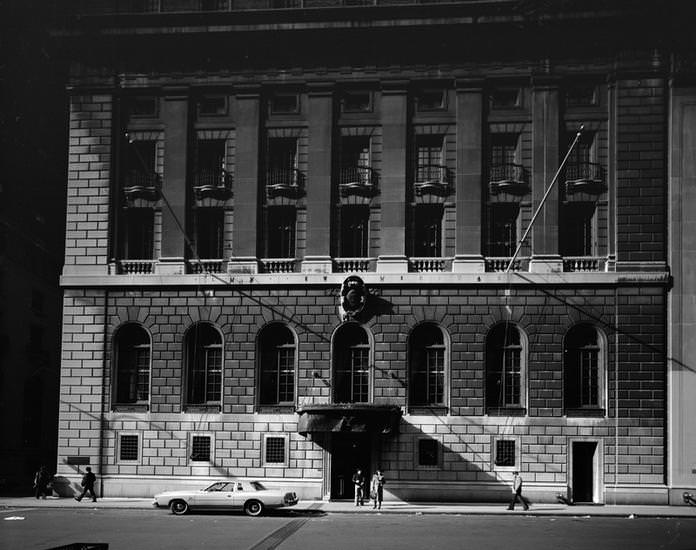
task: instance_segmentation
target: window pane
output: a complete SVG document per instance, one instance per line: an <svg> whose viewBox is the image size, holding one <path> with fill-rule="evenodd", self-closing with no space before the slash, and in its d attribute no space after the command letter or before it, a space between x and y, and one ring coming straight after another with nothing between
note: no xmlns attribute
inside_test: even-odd
<svg viewBox="0 0 696 550"><path fill-rule="evenodd" d="M119 460L138 460L138 435L122 435L120 439L120 445Z"/></svg>
<svg viewBox="0 0 696 550"><path fill-rule="evenodd" d="M191 461L210 461L211 438L208 436L192 436Z"/></svg>
<svg viewBox="0 0 696 550"><path fill-rule="evenodd" d="M424 466L438 466L438 441L430 439L422 439L418 441L418 449L419 465Z"/></svg>
<svg viewBox="0 0 696 550"><path fill-rule="evenodd" d="M494 408L499 407L516 407L521 405L521 385L522 381L521 364L521 354L520 335L518 330L511 322L496 326L488 335L486 343L486 406Z"/></svg>
<svg viewBox="0 0 696 550"><path fill-rule="evenodd" d="M118 332L115 340L116 344L117 363L116 384L116 402L120 404L139 403L147 402L149 398L150 353L149 336L145 330L138 326L132 324L122 327Z"/></svg>
<svg viewBox="0 0 696 550"><path fill-rule="evenodd" d="M295 258L295 239L296 211L294 207L270 207L268 210L268 252L267 257L274 258Z"/></svg>
<svg viewBox="0 0 696 550"><path fill-rule="evenodd" d="M413 255L417 257L437 257L441 256L442 244L442 224L443 210L441 206L437 205L420 205L415 207L414 219L414 248Z"/></svg>
<svg viewBox="0 0 696 550"><path fill-rule="evenodd" d="M495 455L495 466L511 467L515 467L515 440L496 440Z"/></svg>
<svg viewBox="0 0 696 550"><path fill-rule="evenodd" d="M350 324L343 327L337 332L334 345L334 400L339 403L360 402L369 402L369 351L367 335L361 327Z"/></svg>
<svg viewBox="0 0 696 550"><path fill-rule="evenodd" d="M124 228L125 234L123 255L124 259L152 259L154 251L154 211L150 208L130 208L126 210L124 218Z"/></svg>
<svg viewBox="0 0 696 550"><path fill-rule="evenodd" d="M204 323L198 323L187 333L188 387L188 404L204 404L210 402L219 402L221 398L222 344L219 334L211 326Z"/></svg>
<svg viewBox="0 0 696 550"><path fill-rule="evenodd" d="M341 251L340 255L343 257L363 258L369 256L368 247L369 207L365 206L344 206L340 208L341 226L341 236L340 243Z"/></svg>
<svg viewBox="0 0 696 550"><path fill-rule="evenodd" d="M488 212L488 232L487 255L493 257L508 257L513 255L517 245L517 221L519 209L518 205L497 205L489 207Z"/></svg>
<svg viewBox="0 0 696 550"><path fill-rule="evenodd" d="M564 393L565 407L569 409L599 407L601 402L600 390L601 386L599 364L599 356L600 350L597 332L594 327L587 325L579 325L570 330L566 338L566 346L564 352L564 367L565 371L564 384Z"/></svg>
<svg viewBox="0 0 696 550"><path fill-rule="evenodd" d="M281 403L294 403L295 346L292 334L285 326L275 324L264 328L259 338L260 374L260 388L259 403L263 405L275 405Z"/></svg>
<svg viewBox="0 0 696 550"><path fill-rule="evenodd" d="M594 248L593 244L593 223L595 208L595 204L577 203L574 202L563 205L562 210L562 217L559 234L561 254L565 256L592 256Z"/></svg>
<svg viewBox="0 0 696 550"><path fill-rule="evenodd" d="M281 464L285 463L285 438L281 437L268 437L266 440L266 451L265 462L269 464Z"/></svg>

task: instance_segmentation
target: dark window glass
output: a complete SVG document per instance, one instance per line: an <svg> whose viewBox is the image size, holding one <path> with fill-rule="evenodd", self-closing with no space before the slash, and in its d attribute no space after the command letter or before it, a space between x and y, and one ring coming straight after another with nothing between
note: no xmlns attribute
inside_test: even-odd
<svg viewBox="0 0 696 550"><path fill-rule="evenodd" d="M199 258L204 259L219 259L223 258L224 231L224 210L220 208L200 208L196 210L196 250Z"/></svg>
<svg viewBox="0 0 696 550"><path fill-rule="evenodd" d="M358 166L361 167L370 167L370 138L367 136L346 136L341 139L341 166L345 168Z"/></svg>
<svg viewBox="0 0 696 550"><path fill-rule="evenodd" d="M190 457L191 461L201 461L206 462L210 461L211 439L209 436L197 436L192 436L191 449L191 455Z"/></svg>
<svg viewBox="0 0 696 550"><path fill-rule="evenodd" d="M595 328L589 325L578 325L570 330L566 336L564 354L565 375L564 380L565 409L592 408L600 407L600 383L599 356L600 350L597 332Z"/></svg>
<svg viewBox="0 0 696 550"><path fill-rule="evenodd" d="M334 342L334 401L338 403L356 403L369 401L369 346L367 334L360 326L353 324L347 324L337 332Z"/></svg>
<svg viewBox="0 0 696 550"><path fill-rule="evenodd" d="M493 91L490 96L490 104L492 109L497 109L514 108L519 106L520 96L520 90L516 88L510 89L498 89Z"/></svg>
<svg viewBox="0 0 696 550"><path fill-rule="evenodd" d="M522 350L520 334L517 328L512 323L504 323L498 325L491 330L486 341L486 406L490 408L515 407L521 406L521 383L522 379L521 364L521 354Z"/></svg>
<svg viewBox="0 0 696 550"><path fill-rule="evenodd" d="M594 256L594 247L593 224L595 209L595 203L572 202L561 205L561 216L559 232L560 250L563 256Z"/></svg>
<svg viewBox="0 0 696 550"><path fill-rule="evenodd" d="M187 404L219 403L221 399L222 351L222 344L220 335L212 326L206 323L197 323L187 332L187 370L188 374L187 385Z"/></svg>
<svg viewBox="0 0 696 550"><path fill-rule="evenodd" d="M488 207L488 224L487 247L487 256L494 257L509 257L513 255L517 245L517 221L520 207L516 204L496 204Z"/></svg>
<svg viewBox="0 0 696 550"><path fill-rule="evenodd" d="M297 166L297 139L293 138L270 138L268 142L268 161L266 181L267 186L297 187L300 183L300 176Z"/></svg>
<svg viewBox="0 0 696 550"><path fill-rule="evenodd" d="M227 114L227 100L226 96L211 95L209 96L203 96L198 99L198 112L199 116L222 116Z"/></svg>
<svg viewBox="0 0 696 550"><path fill-rule="evenodd" d="M444 363L445 349L442 331L435 325L425 324L415 328L409 339L410 362L411 372L410 391L411 405L444 405L444 399L445 367Z"/></svg>
<svg viewBox="0 0 696 550"><path fill-rule="evenodd" d="M431 439L422 439L418 441L418 462L420 466L437 466L439 462L438 459L438 451L439 445L438 441Z"/></svg>
<svg viewBox="0 0 696 550"><path fill-rule="evenodd" d="M416 138L416 167L415 182L432 182L430 181L442 182L446 181L446 170L443 160L443 146L444 140L442 136L438 135L423 135Z"/></svg>
<svg viewBox="0 0 696 550"><path fill-rule="evenodd" d="M505 467L514 467L516 458L515 454L515 440L496 440L495 445L495 465Z"/></svg>
<svg viewBox="0 0 696 550"><path fill-rule="evenodd" d="M596 104L596 87L593 85L579 85L570 87L566 91L565 98L567 107L591 106Z"/></svg>
<svg viewBox="0 0 696 550"><path fill-rule="evenodd" d="M128 142L125 151L125 161L124 186L127 187L139 186L144 187L150 187L155 186L157 182L156 165L156 142L152 140L137 140Z"/></svg>
<svg viewBox="0 0 696 550"><path fill-rule="evenodd" d="M158 102L156 97L152 96L136 96L128 100L128 109L131 116L138 117L153 117L157 116L158 110Z"/></svg>
<svg viewBox="0 0 696 550"><path fill-rule="evenodd" d="M123 461L128 460L138 460L138 452L139 448L138 435L121 435L120 440L119 459Z"/></svg>
<svg viewBox="0 0 696 550"><path fill-rule="evenodd" d="M263 329L259 337L258 345L260 361L260 391L259 402L263 405L273 405L294 402L295 370L295 345L293 335L287 327L279 324L273 324Z"/></svg>
<svg viewBox="0 0 696 550"><path fill-rule="evenodd" d="M267 257L272 258L295 258L295 243L296 209L292 206L276 206L267 208L268 226Z"/></svg>
<svg viewBox="0 0 696 550"><path fill-rule="evenodd" d="M515 134L494 134L491 136L490 157L490 168L507 166L515 163L518 144L518 136Z"/></svg>
<svg viewBox="0 0 696 550"><path fill-rule="evenodd" d="M281 437L267 437L265 441L265 462L268 464L281 464L285 463L285 438Z"/></svg>
<svg viewBox="0 0 696 550"><path fill-rule="evenodd" d="M441 205L416 205L414 209L413 232L413 257L440 257L442 253L442 227L443 209Z"/></svg>
<svg viewBox="0 0 696 550"><path fill-rule="evenodd" d="M146 403L149 399L150 371L150 339L148 333L141 326L134 324L127 324L119 329L115 337L117 366L116 381L116 402L120 404Z"/></svg>
<svg viewBox="0 0 696 550"><path fill-rule="evenodd" d="M197 154L195 172L195 186L225 186L226 164L226 156L225 152L226 144L225 140L221 139L214 140L199 140L197 144Z"/></svg>
<svg viewBox="0 0 696 550"><path fill-rule="evenodd" d="M270 100L270 110L272 114L284 114L299 113L299 98L297 94L276 94Z"/></svg>
<svg viewBox="0 0 696 550"><path fill-rule="evenodd" d="M122 229L124 233L122 257L125 259L152 259L154 254L154 211L150 208L127 208L124 213Z"/></svg>
<svg viewBox="0 0 696 550"><path fill-rule="evenodd" d="M339 213L341 226L340 239L340 256L348 258L363 258L369 256L368 249L369 219L370 210L368 206L342 206Z"/></svg>
<svg viewBox="0 0 696 550"><path fill-rule="evenodd" d="M371 92L367 91L346 91L343 95L342 102L343 112L368 112L372 109L371 98Z"/></svg>
<svg viewBox="0 0 696 550"><path fill-rule="evenodd" d="M441 110L446 107L445 98L445 93L443 89L429 89L420 91L417 96L417 110L422 111Z"/></svg>

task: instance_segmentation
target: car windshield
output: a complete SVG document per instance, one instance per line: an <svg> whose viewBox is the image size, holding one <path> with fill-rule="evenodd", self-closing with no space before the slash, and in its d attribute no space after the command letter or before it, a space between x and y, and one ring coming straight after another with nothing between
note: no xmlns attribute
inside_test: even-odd
<svg viewBox="0 0 696 550"><path fill-rule="evenodd" d="M258 491L265 490L266 490L265 486L260 482L256 481L251 481L250 484L254 490Z"/></svg>

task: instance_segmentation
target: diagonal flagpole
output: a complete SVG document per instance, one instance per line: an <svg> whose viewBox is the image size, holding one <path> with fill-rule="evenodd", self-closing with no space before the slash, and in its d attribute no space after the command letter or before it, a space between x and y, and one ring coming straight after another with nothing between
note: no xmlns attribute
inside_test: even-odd
<svg viewBox="0 0 696 550"><path fill-rule="evenodd" d="M554 176L533 216L516 249L505 271L508 274L527 237L546 200L571 154L573 149L579 140L584 129L584 125L581 125L576 134L574 139L569 148L564 158Z"/></svg>

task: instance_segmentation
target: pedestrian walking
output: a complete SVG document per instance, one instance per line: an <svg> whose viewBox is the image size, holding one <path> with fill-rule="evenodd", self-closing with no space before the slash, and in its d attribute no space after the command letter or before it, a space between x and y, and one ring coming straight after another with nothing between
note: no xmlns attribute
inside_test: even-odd
<svg viewBox="0 0 696 550"><path fill-rule="evenodd" d="M513 496L511 501L508 507L508 510L514 510L514 507L518 499L520 499L525 511L529 509L529 503L527 499L522 495L522 491L523 481L518 471L513 471L513 481L512 490Z"/></svg>
<svg viewBox="0 0 696 550"><path fill-rule="evenodd" d="M370 495L373 500L373 509L381 509L383 498L383 487L386 482L383 474L382 473L381 468L377 468L376 472L372 477L370 491Z"/></svg>
<svg viewBox="0 0 696 550"><path fill-rule="evenodd" d="M47 470L45 466L42 465L36 473L35 473L33 486L35 491L35 495L36 499L40 498L44 499L50 494L50 490L48 489L48 485L51 481L51 477Z"/></svg>
<svg viewBox="0 0 696 550"><path fill-rule="evenodd" d="M97 498L94 489L94 485L96 481L96 475L91 471L91 466L86 466L86 472L83 477L81 483L83 490L79 496L75 498L78 502L82 500L87 493L90 493L92 498L93 502L97 502Z"/></svg>
<svg viewBox="0 0 696 550"><path fill-rule="evenodd" d="M352 481L354 485L355 493L354 500L355 498L355 506L363 506L364 502L365 478L362 473L361 469L358 468L352 478Z"/></svg>

